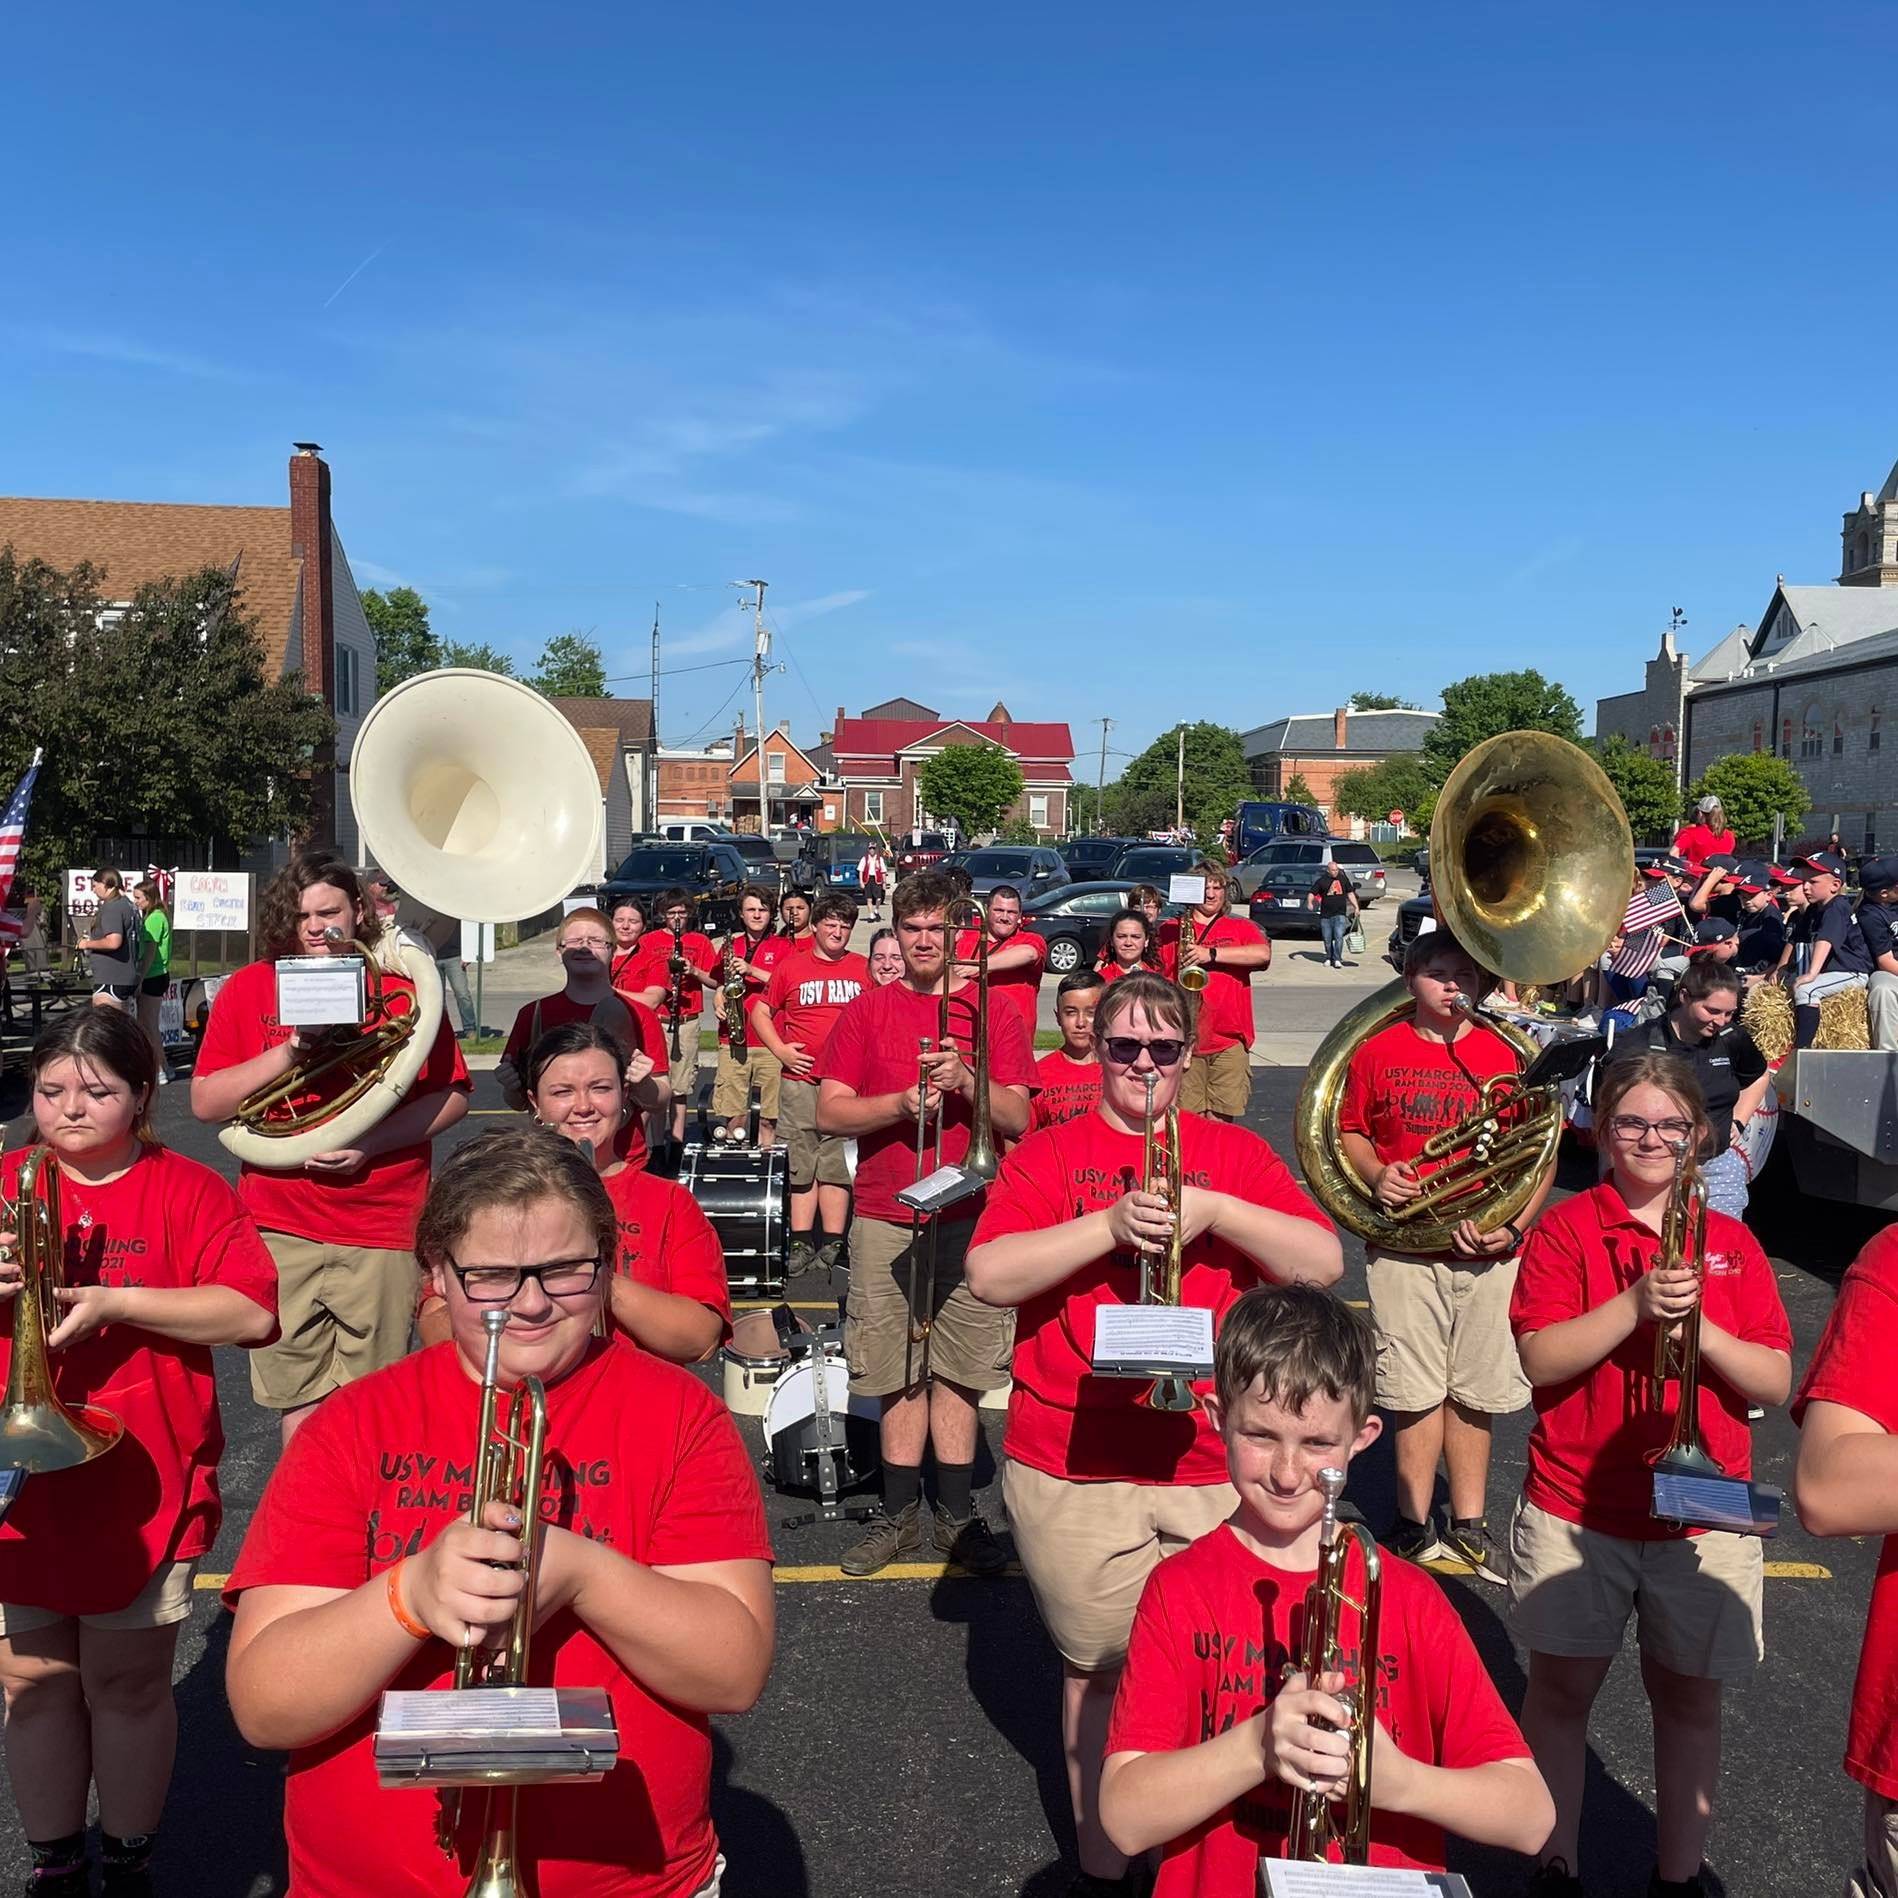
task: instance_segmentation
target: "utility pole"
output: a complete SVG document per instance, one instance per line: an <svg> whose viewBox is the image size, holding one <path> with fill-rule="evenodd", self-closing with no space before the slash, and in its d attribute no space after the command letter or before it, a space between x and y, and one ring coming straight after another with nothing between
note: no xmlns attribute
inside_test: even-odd
<svg viewBox="0 0 1898 1898"><path fill-rule="evenodd" d="M1178 729L1178 744L1176 768L1176 819L1175 828L1176 834L1184 829L1183 804L1184 744L1185 727L1183 722Z"/></svg>
<svg viewBox="0 0 1898 1898"><path fill-rule="evenodd" d="M655 611L651 637L650 684L652 747L649 770L646 774L646 805L642 829L656 830L659 777L658 753L660 742L660 603L655 600Z"/></svg>
<svg viewBox="0 0 1898 1898"><path fill-rule="evenodd" d="M1113 721L1104 716L1098 720L1102 728L1097 781L1097 799L1095 823L1096 834L1104 834L1105 828L1103 815L1105 767L1108 733Z"/></svg>
<svg viewBox="0 0 1898 1898"><path fill-rule="evenodd" d="M761 836L768 838L770 834L766 764L764 738L763 681L769 649L769 634L763 619L764 596L768 583L763 580L750 580L741 584L755 590L753 683L756 724L756 762Z"/></svg>

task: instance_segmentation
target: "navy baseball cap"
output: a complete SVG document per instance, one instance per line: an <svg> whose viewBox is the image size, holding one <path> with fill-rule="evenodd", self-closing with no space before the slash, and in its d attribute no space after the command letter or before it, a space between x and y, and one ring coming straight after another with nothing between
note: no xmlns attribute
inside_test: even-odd
<svg viewBox="0 0 1898 1898"><path fill-rule="evenodd" d="M1697 925L1694 947L1701 948L1716 945L1734 939L1738 933L1736 926L1729 920L1717 917L1708 917Z"/></svg>
<svg viewBox="0 0 1898 1898"><path fill-rule="evenodd" d="M1821 851L1795 860L1795 868L1811 873L1823 873L1843 878L1846 866L1842 858L1836 854Z"/></svg>
<svg viewBox="0 0 1898 1898"><path fill-rule="evenodd" d="M1862 889L1869 891L1898 885L1898 858L1890 857L1864 858L1859 867L1859 881Z"/></svg>
<svg viewBox="0 0 1898 1898"><path fill-rule="evenodd" d="M1766 891L1770 886L1770 873L1768 865L1755 861L1740 864L1736 869L1735 878L1736 887L1744 894L1757 894Z"/></svg>
<svg viewBox="0 0 1898 1898"><path fill-rule="evenodd" d="M1774 863L1767 866L1767 872L1773 884L1783 887L1795 887L1803 880L1796 872L1780 864Z"/></svg>
<svg viewBox="0 0 1898 1898"><path fill-rule="evenodd" d="M1688 874L1688 865L1678 856L1668 855L1657 859L1643 866L1643 874L1650 877L1680 877Z"/></svg>

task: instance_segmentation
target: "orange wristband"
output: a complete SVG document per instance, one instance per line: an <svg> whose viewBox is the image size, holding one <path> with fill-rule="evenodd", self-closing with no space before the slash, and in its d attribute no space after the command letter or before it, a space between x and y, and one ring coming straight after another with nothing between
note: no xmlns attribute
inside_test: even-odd
<svg viewBox="0 0 1898 1898"><path fill-rule="evenodd" d="M414 1639L424 1641L432 1638L430 1629L412 1616L402 1602L399 1583L399 1577L406 1562L398 1562L387 1571L387 1600L393 1616L404 1631Z"/></svg>

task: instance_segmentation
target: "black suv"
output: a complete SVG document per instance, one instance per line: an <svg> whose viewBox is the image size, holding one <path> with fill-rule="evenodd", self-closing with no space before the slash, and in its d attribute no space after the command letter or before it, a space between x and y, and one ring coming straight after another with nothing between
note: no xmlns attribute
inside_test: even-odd
<svg viewBox="0 0 1898 1898"><path fill-rule="evenodd" d="M1056 847L1072 878L1077 882L1105 878L1121 854L1140 840L1121 837L1078 836L1067 839Z"/></svg>
<svg viewBox="0 0 1898 1898"><path fill-rule="evenodd" d="M754 833L741 832L716 841L719 848L731 848L744 863L748 880L762 888L775 897L781 895L787 883L788 866L780 861L769 839Z"/></svg>
<svg viewBox="0 0 1898 1898"><path fill-rule="evenodd" d="M596 892L601 907L609 911L616 898L633 894L649 902L671 888L682 888L694 904L694 927L710 934L729 933L738 927L738 898L743 885L751 878L751 867L729 841L643 844L635 847ZM648 925L657 929L660 920L649 906Z"/></svg>

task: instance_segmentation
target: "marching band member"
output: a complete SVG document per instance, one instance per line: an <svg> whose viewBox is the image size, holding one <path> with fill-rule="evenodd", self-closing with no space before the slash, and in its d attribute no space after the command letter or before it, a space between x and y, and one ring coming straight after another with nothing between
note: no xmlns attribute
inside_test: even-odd
<svg viewBox="0 0 1898 1898"><path fill-rule="evenodd" d="M595 1023L575 1022L547 1031L528 1054L525 1077L530 1110L539 1123L576 1142L591 1159L614 1204L620 1239L608 1303L613 1321L642 1348L676 1363L692 1363L708 1358L725 1335L733 1315L721 1243L688 1190L619 1156L620 1134L632 1117L624 1075L629 1062L623 1045ZM449 1335L444 1301L425 1284L419 1319L424 1344L439 1343Z"/></svg>
<svg viewBox="0 0 1898 1898"><path fill-rule="evenodd" d="M901 978L905 971L896 929L886 926L873 933L867 951L872 987L884 987Z"/></svg>
<svg viewBox="0 0 1898 1898"><path fill-rule="evenodd" d="M1142 908L1128 907L1116 913L1111 922L1099 959L1103 980L1110 983L1125 975L1143 971L1160 974L1160 956L1153 939L1153 925Z"/></svg>
<svg viewBox="0 0 1898 1898"><path fill-rule="evenodd" d="M1852 1694L1843 1769L1865 1789L1862 1862L1848 1885L1849 1898L1890 1898L1898 1889L1898 1579L1898 1387L1891 1375L1891 1339L1898 1320L1898 1229L1887 1227L1865 1245L1846 1275L1792 1410L1802 1430L1793 1488L1800 1522L1811 1536L1883 1536Z"/></svg>
<svg viewBox="0 0 1898 1898"><path fill-rule="evenodd" d="M881 1401L882 1513L840 1560L847 1574L870 1574L922 1546L921 1465L933 1445L938 1473L931 1533L935 1550L975 1574L999 1574L1007 1558L972 1501L979 1395L1006 1383L1012 1316L979 1303L964 1282L963 1261L982 1194L963 1200L919 1229L894 1194L913 1183L920 1121L940 1134L942 1161L957 1164L969 1151L974 1088L974 985L955 983L948 932L954 885L940 872L923 870L900 881L891 899L906 974L885 988L869 989L839 1015L818 1062L820 1131L859 1143L844 1342L852 1394ZM1031 1043L1014 1009L995 1008L987 1019L988 1109L997 1143L1026 1132L1034 1070ZM912 1237L934 1265L933 1286L911 1253ZM940 1045L944 994L948 997L949 1045ZM926 1322L925 1349L912 1350L916 1329Z"/></svg>
<svg viewBox="0 0 1898 1898"><path fill-rule="evenodd" d="M693 906L683 889L666 891L658 901L662 931L654 940L656 959L649 967L663 980L660 1001L652 1003L650 991L643 998L658 1009L670 1052L674 993L678 999L679 1055L668 1063L672 1103L670 1141L675 1150L684 1146L687 1113L696 1096L700 1064L700 1022L705 1006L704 990L717 984L718 954L709 936L693 927Z"/></svg>
<svg viewBox="0 0 1898 1898"><path fill-rule="evenodd" d="M813 897L804 891L794 889L785 891L779 902L779 932L790 949L809 948L814 940Z"/></svg>
<svg viewBox="0 0 1898 1898"><path fill-rule="evenodd" d="M506 1310L499 1378L506 1391L531 1374L546 1385L548 1455L531 1684L604 1687L613 1702L621 1754L603 1784L525 1786L519 1794L516 1864L538 1898L713 1898L722 1866L709 1808L710 1714L745 1710L763 1689L774 1641L770 1552L750 1457L726 1409L696 1378L617 1337L597 1338L618 1234L610 1194L580 1145L533 1128L482 1135L443 1162L418 1227L417 1249L447 1309L451 1337L337 1393L298 1435L267 1486L226 1591L237 1612L227 1664L227 1693L238 1727L253 1745L291 1752L284 1811L292 1888L304 1898L359 1898L367 1892L463 1893L485 1802L463 1798L455 1859L436 1844L437 1793L379 1789L372 1753L377 1703L384 1689L449 1686L458 1648L500 1636L522 1587L519 1511L501 1500L473 1527L466 1468L478 1427L487 1310Z"/></svg>
<svg viewBox="0 0 1898 1898"><path fill-rule="evenodd" d="M632 1051L625 1076L633 1109L620 1136L621 1155L634 1167L644 1167L650 1159L645 1129L647 1116L662 1114L671 1097L664 1069L664 1036L655 1013L642 1001L613 989L610 972L611 926L597 908L581 907L563 916L554 942L567 976L563 989L520 1008L511 1027L496 1073L506 1103L519 1112L529 1108L524 1073L528 1053L548 1029L574 1022L597 1024Z"/></svg>
<svg viewBox="0 0 1898 1898"><path fill-rule="evenodd" d="M1130 887L1127 896L1128 905L1144 916L1152 930L1158 931L1165 910L1166 900L1164 893L1154 884L1136 884Z"/></svg>
<svg viewBox="0 0 1898 1898"><path fill-rule="evenodd" d="M1270 967L1271 943L1253 923L1225 914L1230 884L1226 869L1203 859L1194 872L1204 878L1204 895L1189 915L1195 940L1181 955L1182 922L1167 923L1159 933L1163 973L1177 980L1183 967L1203 969L1207 981L1198 1001L1195 1059L1182 1075L1182 1109L1234 1122L1243 1116L1251 1094L1249 1056L1254 1034L1250 976Z"/></svg>
<svg viewBox="0 0 1898 1898"><path fill-rule="evenodd" d="M1698 1427L1707 1451L1730 1477L1751 1474L1747 1404L1782 1404L1790 1384L1790 1331L1769 1262L1741 1222L1709 1209L1704 1261L1659 1270L1659 1238L1682 1142L1699 1152L1709 1130L1693 1072L1676 1057L1644 1054L1610 1064L1594 1111L1609 1170L1600 1184L1545 1211L1525 1246L1510 1315L1536 1406L1525 1485L1510 1528L1511 1633L1530 1654L1521 1724L1556 1802L1557 1822L1542 1855L1537 1898L1575 1898L1588 1717L1634 1613L1654 1733L1658 1859L1649 1898L1691 1898L1702 1890L1700 1874L1718 1774L1722 1683L1747 1678L1762 1657L1762 1551L1758 1537L1669 1525L1651 1514L1652 1459L1666 1446L1675 1421L1676 1385L1662 1407L1650 1399L1657 1324L1677 1325L1701 1304Z"/></svg>
<svg viewBox="0 0 1898 1898"><path fill-rule="evenodd" d="M638 996L645 984L637 978L652 955L653 944L646 940L646 911L643 899L631 893L614 898L609 915L613 938L609 956L609 977L611 988L624 996Z"/></svg>
<svg viewBox="0 0 1898 1898"><path fill-rule="evenodd" d="M1018 1552L1063 1667L1063 1732L1083 1872L1102 1881L1121 1877L1126 1863L1101 1828L1097 1796L1106 1725L1141 1589L1161 1558L1204 1534L1231 1513L1235 1499L1214 1425L1203 1409L1175 1416L1150 1409L1142 1382L1092 1373L1095 1312L1138 1299L1137 1251L1166 1244L1173 1218L1162 1195L1141 1190L1147 1078L1152 1077L1156 1120L1178 1102L1192 1058L1191 999L1163 977L1136 973L1109 987L1095 1011L1094 1040L1101 1066L1101 1100L1092 1113L1030 1136L1005 1162L968 1252L969 1289L988 1304L1016 1309L1013 1386L1004 1441L1006 1502ZM1183 1111L1182 1303L1212 1309L1217 1323L1247 1288L1267 1278L1330 1285L1342 1274L1342 1251L1331 1225L1264 1140L1247 1130Z"/></svg>
<svg viewBox="0 0 1898 1898"><path fill-rule="evenodd" d="M1040 982L1047 963L1047 945L1036 933L1023 928L1020 891L1003 883L992 890L985 905L983 929L967 928L959 930L955 946L956 972L960 978L974 977L980 936L986 932L989 946L988 965L991 1005L1011 1007L1022 1020L1032 1048L1037 1022Z"/></svg>
<svg viewBox="0 0 1898 1898"><path fill-rule="evenodd" d="M773 966L764 994L750 1004L752 1036L781 1064L780 1102L790 1186L788 1274L831 1269L849 1217L852 1182L842 1140L820 1128L818 1116L818 1066L835 1023L869 983L868 963L847 948L858 913L853 899L829 892L817 900L814 943L788 952Z"/></svg>
<svg viewBox="0 0 1898 1898"><path fill-rule="evenodd" d="M172 1771L177 1723L171 1688L175 1637L191 1610L193 1573L220 1527L218 1464L224 1446L210 1347L260 1345L275 1335L276 1268L234 1190L209 1168L157 1144L146 1125L157 1075L149 1042L129 1014L77 1009L41 1037L28 1063L36 1135L58 1172L66 1288L56 1294L66 1311L48 1338L59 1398L106 1408L125 1426L118 1443L86 1465L29 1479L0 1528L0 1674L6 1699L6 1765L34 1868L30 1889L40 1898L84 1898L88 1786L96 1784L105 1858L105 1892L119 1898L151 1892L147 1867ZM17 1231L0 1231L0 1318L8 1321L22 1282ZM0 1164L5 1199L17 1197L23 1152ZM0 1376L9 1368L11 1345L0 1335Z"/></svg>
<svg viewBox="0 0 1898 1898"><path fill-rule="evenodd" d="M1433 1578L1401 1559L1383 1564L1376 1656L1358 1658L1355 1674L1281 1675L1276 1660L1300 1655L1308 1595L1318 1571L1323 1497L1316 1478L1325 1467L1343 1469L1379 1435L1373 1404L1376 1333L1366 1316L1310 1285L1251 1289L1228 1314L1216 1348L1216 1392L1205 1400L1222 1442L1238 1504L1228 1519L1158 1565L1143 1590L1106 1739L1101 1801L1106 1828L1125 1852L1163 1851L1153 1898L1250 1898L1259 1888L1259 1858L1285 1854L1292 1794L1344 1787L1352 1719L1335 1694L1370 1680L1375 1731L1368 1863L1443 1871L1446 1833L1528 1854L1544 1842L1555 1815L1547 1788L1462 1622ZM1237 1635L1231 1648L1205 1631Z"/></svg>
<svg viewBox="0 0 1898 1898"><path fill-rule="evenodd" d="M762 995L772 970L789 948L783 938L772 932L776 900L761 887L747 885L739 899L740 928L720 952L721 984L718 1000L718 1061L711 1108L719 1120L714 1137L741 1142L749 1138L748 1117L752 1089L756 1088L759 1104L758 1147L764 1151L774 1146L779 1115L782 1068L776 1057L749 1035L750 1005ZM744 981L743 994L735 999L723 990L723 961L727 952L740 967ZM731 1047L731 1011L739 1009L746 1031L746 1059L737 1061Z"/></svg>
<svg viewBox="0 0 1898 1898"><path fill-rule="evenodd" d="M399 1358L407 1347L417 1282L411 1234L429 1183L430 1141L463 1119L469 1105L469 1076L444 1011L433 1045L404 1101L349 1148L319 1154L297 1170L242 1168L239 1191L277 1265L281 1339L251 1356L252 1393L260 1405L279 1412L286 1444L311 1407L335 1388ZM350 953L327 934L335 930L375 952L384 933L365 905L354 871L332 855L316 851L298 856L266 887L259 906L260 958L228 977L215 998L191 1082L191 1110L201 1122L227 1121L249 1094L281 1079L310 1048L302 1033L277 1021L274 965L279 957ZM415 993L402 974L383 972L386 993ZM322 1098L326 1081L303 1104Z"/></svg>
<svg viewBox="0 0 1898 1898"><path fill-rule="evenodd" d="M1101 1070L1094 1045L1093 1020L1105 986L1098 970L1077 969L1064 976L1057 987L1056 1014L1064 1045L1041 1056L1036 1063L1036 1091L1031 1104L1031 1131L1074 1119L1091 1111L1101 1098Z"/></svg>
<svg viewBox="0 0 1898 1898"><path fill-rule="evenodd" d="M1383 1347L1377 1365L1378 1402L1393 1418L1398 1514L1391 1549L1414 1563L1450 1554L1492 1584L1505 1579L1491 1557L1486 1519L1486 1492L1494 1417L1521 1410L1530 1399L1508 1326L1522 1235L1547 1195L1553 1173L1516 1222L1484 1234L1470 1218L1456 1225L1449 1256L1435 1257L1370 1248L1366 1284ZM1405 952L1404 975L1415 1010L1359 1045L1350 1062L1339 1107L1343 1150L1381 1207L1392 1211L1419 1196L1429 1175L1419 1159L1428 1140L1476 1112L1485 1080L1518 1073L1521 1060L1507 1041L1472 1017L1489 983L1471 955L1442 927L1413 939ZM1434 1490L1440 1459L1449 1480L1449 1522L1442 1538L1434 1527Z"/></svg>
<svg viewBox="0 0 1898 1898"><path fill-rule="evenodd" d="M885 859L880 845L874 838L857 864L859 889L866 901L871 922L878 920L879 907L883 898L886 876Z"/></svg>

